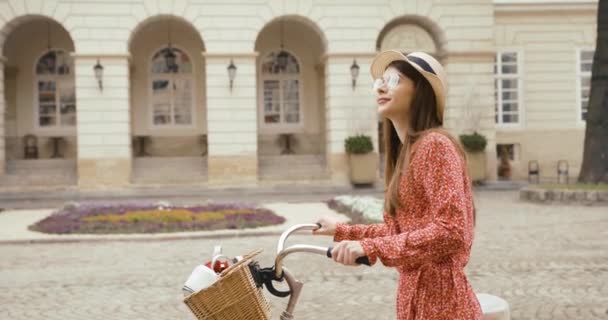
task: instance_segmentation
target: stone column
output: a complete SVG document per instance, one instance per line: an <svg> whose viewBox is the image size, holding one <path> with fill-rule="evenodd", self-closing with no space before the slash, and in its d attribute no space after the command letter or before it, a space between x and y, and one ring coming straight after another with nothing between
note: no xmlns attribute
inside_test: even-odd
<svg viewBox="0 0 608 320"><path fill-rule="evenodd" d="M372 81L369 71L370 65L375 53L331 53L326 55L325 72L326 100L326 149L328 166L331 174L332 182L336 184L348 184L348 156L345 152L344 141L349 136L359 134L371 135L374 145L374 152L378 154L378 144L377 125L378 119L377 110L371 89ZM355 58L360 69L354 90L352 84L351 67Z"/></svg>
<svg viewBox="0 0 608 320"><path fill-rule="evenodd" d="M78 185L82 188L97 188L123 186L130 184L132 165L130 130L129 77L129 54L103 55L75 54L77 113L78 177ZM103 68L103 89L100 89L94 72L94 67L98 59Z"/></svg>
<svg viewBox="0 0 608 320"><path fill-rule="evenodd" d="M0 177L6 173L6 134L5 129L6 105L4 88L5 88L4 70L6 61L6 57L0 57Z"/></svg>
<svg viewBox="0 0 608 320"><path fill-rule="evenodd" d="M208 177L210 185L237 186L248 184L257 184L258 174L257 133L257 96L256 65L257 53L209 53L203 53L206 65L208 140ZM227 68L232 60L237 69L235 79L231 90Z"/></svg>
<svg viewBox="0 0 608 320"><path fill-rule="evenodd" d="M477 131L489 140L485 150L486 158L486 180L497 180L497 174L495 115L494 61L495 53L490 51L480 51L478 52L448 52L443 62L445 66L449 82L447 103L444 118L444 126L457 137L464 132Z"/></svg>

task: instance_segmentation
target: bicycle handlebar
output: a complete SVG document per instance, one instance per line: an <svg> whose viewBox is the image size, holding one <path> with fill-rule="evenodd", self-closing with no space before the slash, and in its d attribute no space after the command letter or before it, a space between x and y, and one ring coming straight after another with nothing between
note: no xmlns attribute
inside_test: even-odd
<svg viewBox="0 0 608 320"><path fill-rule="evenodd" d="M299 225L294 225L283 233L280 238L277 248L277 255L275 261L275 276L277 279L281 279L283 275L283 259L288 255L295 252L305 252L325 255L330 258L332 257L331 252L334 247L324 247L308 245L294 245L285 249L284 246L287 239L294 232L301 230L313 230L319 228L319 224L301 224ZM368 256L366 256L356 258L356 263L371 266L370 262Z"/></svg>
<svg viewBox="0 0 608 320"><path fill-rule="evenodd" d="M367 265L367 266L371 266L371 264L369 258L366 256L363 256L356 258L355 262L358 264ZM326 253L326 254L328 258L332 258L332 253L333 247L328 247Z"/></svg>

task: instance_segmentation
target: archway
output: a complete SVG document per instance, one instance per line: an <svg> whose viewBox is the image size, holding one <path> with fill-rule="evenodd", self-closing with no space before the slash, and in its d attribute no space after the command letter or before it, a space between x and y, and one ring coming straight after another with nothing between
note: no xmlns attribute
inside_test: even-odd
<svg viewBox="0 0 608 320"><path fill-rule="evenodd" d="M327 178L325 108L325 80L323 58L325 51L325 39L313 22L298 16L284 16L271 21L260 32L255 43L255 51L259 53L257 65L258 111L258 150L259 176L261 180L287 180L302 179L306 180Z"/></svg>
<svg viewBox="0 0 608 320"><path fill-rule="evenodd" d="M4 58L4 91L5 99L4 128L4 153L6 164L6 175L1 179L1 184L20 185L74 185L77 180L77 134L76 130L77 116L77 104L75 92L75 70L72 55L74 51L74 43L68 31L59 23L48 17L33 15L19 17L7 25L3 31L7 36L2 46Z"/></svg>
<svg viewBox="0 0 608 320"><path fill-rule="evenodd" d="M204 44L198 32L191 24L179 17L171 16L156 16L141 23L132 34L129 46L131 57L130 79L131 123L133 150L133 183L194 183L207 181L207 152L206 137L207 129L205 81L205 66L202 53L205 49Z"/></svg>

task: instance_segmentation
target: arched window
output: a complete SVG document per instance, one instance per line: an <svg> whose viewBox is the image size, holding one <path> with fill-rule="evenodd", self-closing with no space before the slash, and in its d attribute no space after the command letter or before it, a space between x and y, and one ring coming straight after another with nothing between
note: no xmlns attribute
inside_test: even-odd
<svg viewBox="0 0 608 320"><path fill-rule="evenodd" d="M152 58L150 71L151 75L150 107L152 112L152 122L154 126L161 126L165 127L174 126L188 126L192 125L193 102L193 82L192 63L190 57L183 51L179 49L166 47L156 52Z"/></svg>
<svg viewBox="0 0 608 320"><path fill-rule="evenodd" d="M301 120L300 101L300 67L296 58L291 54L285 51L277 51L269 54L264 57L261 64L261 72L263 87L263 114L264 124L270 125L275 124L286 124L288 125L299 124Z"/></svg>
<svg viewBox="0 0 608 320"><path fill-rule="evenodd" d="M73 69L73 60L67 52L57 49L53 49L48 51L37 60L36 67L37 110L38 122L38 126L44 128L51 128L75 126L76 122L76 106L75 91Z"/></svg>

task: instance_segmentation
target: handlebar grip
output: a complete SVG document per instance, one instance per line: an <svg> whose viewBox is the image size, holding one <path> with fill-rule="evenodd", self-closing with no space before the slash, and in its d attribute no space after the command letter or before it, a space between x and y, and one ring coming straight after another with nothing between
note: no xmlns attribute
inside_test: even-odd
<svg viewBox="0 0 608 320"><path fill-rule="evenodd" d="M366 256L361 256L363 257L358 257L355 261L356 263L361 265L361 264L369 266L371 266L371 264L368 257ZM328 247L326 254L328 258L330 258L332 257L332 253L333 247Z"/></svg>

